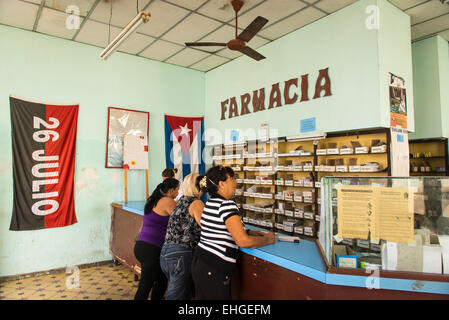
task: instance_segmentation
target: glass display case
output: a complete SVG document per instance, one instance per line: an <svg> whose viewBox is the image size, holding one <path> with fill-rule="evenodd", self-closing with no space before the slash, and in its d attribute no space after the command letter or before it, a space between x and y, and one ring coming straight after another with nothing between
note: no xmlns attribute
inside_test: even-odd
<svg viewBox="0 0 449 320"><path fill-rule="evenodd" d="M323 177L321 187L321 221L319 233L319 240L328 263L332 268L359 269L377 269L383 271L449 275L449 177Z"/></svg>

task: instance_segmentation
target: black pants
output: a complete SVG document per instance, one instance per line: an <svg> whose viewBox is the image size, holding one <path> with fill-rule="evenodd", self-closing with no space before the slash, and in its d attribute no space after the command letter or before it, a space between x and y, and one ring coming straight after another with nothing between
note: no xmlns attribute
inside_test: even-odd
<svg viewBox="0 0 449 320"><path fill-rule="evenodd" d="M138 288L134 298L136 300L147 300L151 290L151 300L162 300L167 287L168 280L161 269L160 264L160 256L161 248L143 241L136 241L134 248L134 252L135 256L141 265L141 275Z"/></svg>
<svg viewBox="0 0 449 320"><path fill-rule="evenodd" d="M197 291L197 300L231 300L232 297L231 292L231 274L224 272L218 268L214 267L204 259L199 258L194 254L192 262L192 275Z"/></svg>

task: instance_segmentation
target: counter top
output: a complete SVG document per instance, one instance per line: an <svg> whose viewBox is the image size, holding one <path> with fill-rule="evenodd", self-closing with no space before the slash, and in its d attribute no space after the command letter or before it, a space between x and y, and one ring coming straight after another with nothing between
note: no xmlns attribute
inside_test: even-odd
<svg viewBox="0 0 449 320"><path fill-rule="evenodd" d="M375 277L372 272L367 271L366 276L357 275L328 273L324 262L316 243L312 241L302 239L299 243L286 242L278 240L273 244L253 249L240 248L241 251L252 256L256 257L311 278L330 285L335 285L359 287L368 287L373 286L378 289L397 290L443 294L449 295L449 282L429 281L393 278ZM136 214L143 215L145 201L133 201L129 202L115 202L111 205L122 209ZM247 228L258 230L265 230L254 226L244 226ZM276 233L276 238L280 235Z"/></svg>

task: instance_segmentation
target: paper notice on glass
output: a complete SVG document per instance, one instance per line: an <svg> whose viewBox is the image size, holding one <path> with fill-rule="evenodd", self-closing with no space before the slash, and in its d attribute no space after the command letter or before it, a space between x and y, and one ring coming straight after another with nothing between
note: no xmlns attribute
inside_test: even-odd
<svg viewBox="0 0 449 320"><path fill-rule="evenodd" d="M380 239L388 241L414 243L414 224L413 193L407 188L376 188L376 205L375 203L378 226L378 230Z"/></svg>
<svg viewBox="0 0 449 320"><path fill-rule="evenodd" d="M337 190L338 202L338 238L346 238L367 239L370 231L371 235L376 234L375 229L375 212L374 208L375 202L375 188L367 186L338 186Z"/></svg>

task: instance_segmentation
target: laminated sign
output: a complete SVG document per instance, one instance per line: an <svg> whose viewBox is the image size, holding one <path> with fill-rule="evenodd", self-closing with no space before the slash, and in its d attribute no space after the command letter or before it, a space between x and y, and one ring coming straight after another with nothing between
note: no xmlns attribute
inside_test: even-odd
<svg viewBox="0 0 449 320"><path fill-rule="evenodd" d="M31 230L61 227L71 225L77 222L74 206L74 176L78 105L54 105L25 101L10 96L12 135L13 171L14 196L12 217L9 230Z"/></svg>

